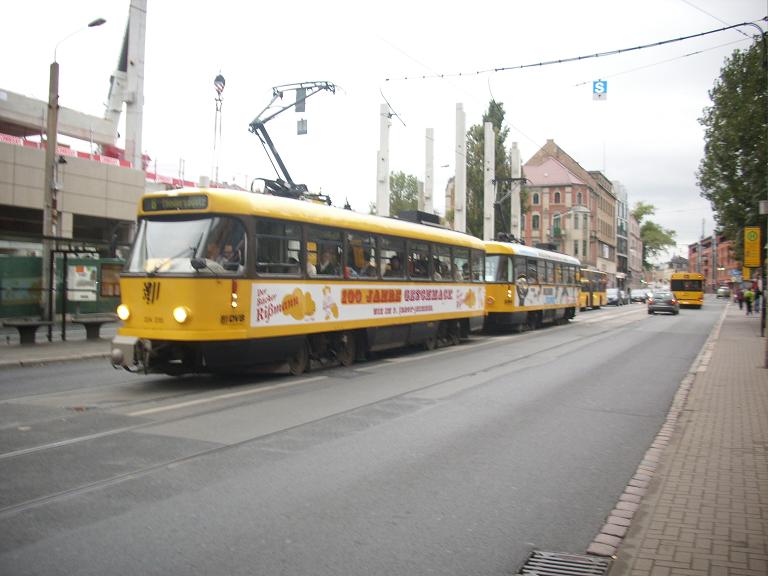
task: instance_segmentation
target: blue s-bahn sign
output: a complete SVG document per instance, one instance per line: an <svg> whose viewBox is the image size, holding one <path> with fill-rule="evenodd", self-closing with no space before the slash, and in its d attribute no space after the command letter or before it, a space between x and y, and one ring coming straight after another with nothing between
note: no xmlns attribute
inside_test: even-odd
<svg viewBox="0 0 768 576"><path fill-rule="evenodd" d="M607 81L599 80L597 81L593 81L593 100L607 100Z"/></svg>

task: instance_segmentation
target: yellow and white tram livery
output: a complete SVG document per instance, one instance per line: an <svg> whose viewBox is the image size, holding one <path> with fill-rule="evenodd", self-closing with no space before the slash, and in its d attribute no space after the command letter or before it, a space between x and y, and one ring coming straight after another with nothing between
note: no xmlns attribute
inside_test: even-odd
<svg viewBox="0 0 768 576"><path fill-rule="evenodd" d="M536 328L546 323L566 321L573 318L579 305L580 286L578 278L579 260L571 256L514 243L490 241L485 243L486 257L486 327Z"/></svg>
<svg viewBox="0 0 768 576"><path fill-rule="evenodd" d="M372 351L420 343L427 348L454 343L483 326L485 294L483 242L466 234L401 220L360 214L311 202L231 190L192 188L144 195L139 208L139 224L132 251L121 278L121 304L117 311L123 323L112 345L112 364L126 369L177 374L189 372L237 372L253 366L287 361L291 373L300 374L309 367L311 360L334 360L346 365Z"/></svg>

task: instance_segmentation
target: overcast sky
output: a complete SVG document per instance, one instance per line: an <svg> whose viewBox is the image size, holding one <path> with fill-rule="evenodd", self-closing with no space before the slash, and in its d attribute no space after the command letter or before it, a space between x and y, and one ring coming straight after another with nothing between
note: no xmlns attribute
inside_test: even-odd
<svg viewBox="0 0 768 576"><path fill-rule="evenodd" d="M510 143L517 140L524 162L551 138L587 170L600 170L626 186L632 206L640 200L658 208L652 220L677 232L678 253L687 256L687 245L714 228L712 212L696 186L695 174L703 152L703 131L698 122L725 59L736 49L749 47L755 28L746 27L661 46L577 62L496 72L490 70L594 54L682 37L764 17L768 11L768 0L570 0L445 2L435 1L342 2L337 0L276 2L148 0L145 70L144 150L156 163L158 173L195 180L213 171L216 74L226 77L218 162L220 179L245 184L257 176L276 176L258 139L248 132L248 125L271 99L273 86L304 81L330 81L339 87L336 94L320 93L308 100L306 113L285 112L266 125L294 180L330 195L337 206L348 200L356 210L365 211L376 195L376 156L379 145L379 108L384 95L403 122L394 118L390 135L390 169L424 177L426 127L435 131L435 206L443 212L445 183L454 172L455 104L463 103L469 126L480 123L491 97L504 104ZM117 62L129 10L129 0L79 0L75 2L28 0L6 7L1 45L0 88L47 100L49 66L57 43L98 16L108 20L103 27L82 31L59 45L60 105L103 116L111 74ZM592 100L592 81L608 80L607 101ZM308 135L295 134L299 117L308 120Z"/></svg>

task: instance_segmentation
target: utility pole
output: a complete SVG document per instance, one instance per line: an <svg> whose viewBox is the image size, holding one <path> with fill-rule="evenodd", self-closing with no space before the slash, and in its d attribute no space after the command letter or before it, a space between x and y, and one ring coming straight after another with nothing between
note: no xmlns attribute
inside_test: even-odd
<svg viewBox="0 0 768 576"><path fill-rule="evenodd" d="M388 104L380 104L380 145L378 153L377 170L377 192L376 209L379 216L390 217L390 193L389 170L389 132L391 121Z"/></svg>
<svg viewBox="0 0 768 576"><path fill-rule="evenodd" d="M421 209L428 213L434 213L433 204L434 170L434 128L426 128L425 151L425 177L423 191L419 204Z"/></svg>
<svg viewBox="0 0 768 576"><path fill-rule="evenodd" d="M495 231L495 189L494 185L495 177L495 134L492 122L484 122L484 185L483 208L483 240L488 241L494 239Z"/></svg>
<svg viewBox="0 0 768 576"><path fill-rule="evenodd" d="M456 169L455 178L454 226L453 227L455 231L466 232L466 131L465 127L466 123L466 117L462 103L456 103L456 136L455 165Z"/></svg>
<svg viewBox="0 0 768 576"><path fill-rule="evenodd" d="M521 239L521 220L522 222L520 191L521 189L521 179L522 175L521 168L520 153L517 142L513 142L510 151L509 158L510 156L511 176L512 180L511 187L510 229L510 234L517 239Z"/></svg>
<svg viewBox="0 0 768 576"><path fill-rule="evenodd" d="M54 316L53 310L54 304L54 281L52 273L53 263L53 244L57 229L57 206L56 202L57 186L55 179L55 170L58 124L59 96L58 92L59 80L59 63L55 60L50 66L47 123L44 186L43 235L42 282L43 289L41 301L43 312L43 317L47 320L52 321Z"/></svg>

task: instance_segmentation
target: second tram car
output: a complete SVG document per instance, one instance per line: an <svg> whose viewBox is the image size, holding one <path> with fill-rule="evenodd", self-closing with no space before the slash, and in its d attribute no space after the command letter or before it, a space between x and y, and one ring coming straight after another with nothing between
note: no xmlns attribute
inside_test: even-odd
<svg viewBox="0 0 768 576"><path fill-rule="evenodd" d="M598 308L607 305L607 273L593 268L580 268L579 274L581 290L580 297L580 309L585 310L588 308Z"/></svg>
<svg viewBox="0 0 768 576"><path fill-rule="evenodd" d="M579 260L567 255L512 243L491 241L485 243L486 257L485 279L486 283L486 324L489 328L504 327L519 329L523 327L536 328L546 323L566 321L573 318L579 305L579 289L578 272L580 264Z"/></svg>
<svg viewBox="0 0 768 576"><path fill-rule="evenodd" d="M347 365L371 351L419 343L430 349L441 343L450 345L482 327L485 311L484 242L463 233L394 219L371 216L294 199L228 190L196 188L144 195L139 208L139 226L132 250L120 281L122 302L117 313L124 322L112 344L112 364L129 370L170 373L241 371L255 365L287 361L291 373L300 374L308 368L311 360L335 360Z"/></svg>

